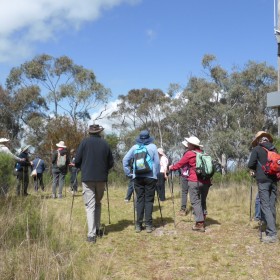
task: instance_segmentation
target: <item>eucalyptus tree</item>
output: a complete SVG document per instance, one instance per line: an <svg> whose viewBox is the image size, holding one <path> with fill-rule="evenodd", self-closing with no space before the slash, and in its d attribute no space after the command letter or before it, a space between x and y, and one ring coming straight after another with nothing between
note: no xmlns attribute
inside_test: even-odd
<svg viewBox="0 0 280 280"><path fill-rule="evenodd" d="M56 58L46 54L42 54L29 61L24 63L18 67L16 67L11 70L6 82L8 90L19 97L23 92L32 93L46 101L55 117L62 115L68 115L76 126L78 120L83 120L90 119L90 115L96 108L107 104L110 94L110 90L105 88L102 84L98 83L92 70L87 69L74 63L69 57L63 56Z"/></svg>
<svg viewBox="0 0 280 280"><path fill-rule="evenodd" d="M171 112L171 98L167 95L163 93L161 89L149 89L144 88L140 89L134 89L129 91L127 95L119 95L119 103L116 110L111 114L111 118L115 120L115 124L114 127L117 128L124 133L127 134L132 131L143 129L149 129L150 133L155 136L160 146L165 146L164 140L169 131L164 124L166 119Z"/></svg>

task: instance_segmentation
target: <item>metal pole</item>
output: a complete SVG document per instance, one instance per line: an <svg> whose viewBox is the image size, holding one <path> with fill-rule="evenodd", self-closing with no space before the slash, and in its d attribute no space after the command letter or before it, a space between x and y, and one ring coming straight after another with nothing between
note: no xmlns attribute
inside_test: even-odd
<svg viewBox="0 0 280 280"><path fill-rule="evenodd" d="M108 220L109 224L111 224L110 221L110 213L109 198L109 193L108 186L108 182L106 182L106 187L107 197L108 211Z"/></svg>

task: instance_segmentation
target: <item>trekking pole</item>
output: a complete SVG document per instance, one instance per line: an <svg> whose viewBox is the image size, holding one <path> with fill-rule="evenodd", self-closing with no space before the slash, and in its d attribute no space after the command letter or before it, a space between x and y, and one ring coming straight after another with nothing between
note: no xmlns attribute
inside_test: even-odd
<svg viewBox="0 0 280 280"><path fill-rule="evenodd" d="M250 211L249 209L250 215L250 222L252 219L252 198L253 184L253 177L251 177L251 181L250 192Z"/></svg>
<svg viewBox="0 0 280 280"><path fill-rule="evenodd" d="M136 207L135 196L134 191L135 193L134 186L134 180L133 182L133 190L132 194L133 200L133 207L134 221L134 226L136 230L136 213L135 212L136 208L135 205Z"/></svg>
<svg viewBox="0 0 280 280"><path fill-rule="evenodd" d="M75 195L73 191L72 196L72 201L70 215L70 231L71 233L72 225L71 221L72 217L73 207L74 203L74 199ZM77 178L78 170L77 170L74 182L74 185L77 180Z"/></svg>
<svg viewBox="0 0 280 280"><path fill-rule="evenodd" d="M108 215L109 225L110 223L110 213L109 198L109 192L108 187L108 183L106 180L106 187L107 193L107 197L108 211Z"/></svg>
<svg viewBox="0 0 280 280"><path fill-rule="evenodd" d="M158 191L155 192L157 192L157 196L159 208L161 217L162 226L164 227L164 223L162 213L160 202L159 195Z"/></svg>
<svg viewBox="0 0 280 280"><path fill-rule="evenodd" d="M168 183L171 195L173 206L173 212L174 224L174 228L176 228L175 213L174 198L173 187L174 189L173 178L173 171L171 171L171 187L170 185L170 181L168 178Z"/></svg>

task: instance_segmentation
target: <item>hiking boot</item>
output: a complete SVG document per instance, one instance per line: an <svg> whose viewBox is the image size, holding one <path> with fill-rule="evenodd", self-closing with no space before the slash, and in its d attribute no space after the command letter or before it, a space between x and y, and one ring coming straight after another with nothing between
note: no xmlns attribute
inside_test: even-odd
<svg viewBox="0 0 280 280"><path fill-rule="evenodd" d="M96 236L102 238L104 234L103 230L101 229L97 229L96 232Z"/></svg>
<svg viewBox="0 0 280 280"><path fill-rule="evenodd" d="M62 199L62 194L58 194L58 198L61 199Z"/></svg>
<svg viewBox="0 0 280 280"><path fill-rule="evenodd" d="M56 198L56 194L52 194L52 198L55 199Z"/></svg>
<svg viewBox="0 0 280 280"><path fill-rule="evenodd" d="M192 230L201 232L205 232L205 227L204 222L197 222L194 226L193 224Z"/></svg>
<svg viewBox="0 0 280 280"><path fill-rule="evenodd" d="M131 201L128 199L124 199L125 202L128 203Z"/></svg>
<svg viewBox="0 0 280 280"><path fill-rule="evenodd" d="M143 229L141 225L136 225L135 230L136 233L140 233L142 230Z"/></svg>
<svg viewBox="0 0 280 280"><path fill-rule="evenodd" d="M178 215L183 216L187 215L186 214L186 210L185 209L181 209L178 213Z"/></svg>
<svg viewBox="0 0 280 280"><path fill-rule="evenodd" d="M146 228L146 232L149 233L153 233L151 232L155 230L155 228L153 226L149 225L147 225Z"/></svg>
<svg viewBox="0 0 280 280"><path fill-rule="evenodd" d="M278 242L278 238L277 235L272 235L274 236L266 236L261 239L262 242L267 243L274 243Z"/></svg>
<svg viewBox="0 0 280 280"><path fill-rule="evenodd" d="M96 243L96 236L90 237L89 235L87 238L87 242Z"/></svg>

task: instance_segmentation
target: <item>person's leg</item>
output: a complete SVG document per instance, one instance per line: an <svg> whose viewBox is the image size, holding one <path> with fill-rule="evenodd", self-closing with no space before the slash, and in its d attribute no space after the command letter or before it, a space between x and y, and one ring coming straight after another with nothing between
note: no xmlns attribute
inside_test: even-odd
<svg viewBox="0 0 280 280"><path fill-rule="evenodd" d="M261 210L264 216L264 218L266 222L266 235L269 236L276 236L277 234L276 228L275 213L275 208L276 192L276 188L275 184L271 183L258 183L259 197L260 197L261 205Z"/></svg>
<svg viewBox="0 0 280 280"><path fill-rule="evenodd" d="M133 192L133 180L131 179L130 178L127 190L127 194L126 195L125 200L128 201L130 200Z"/></svg>
<svg viewBox="0 0 280 280"><path fill-rule="evenodd" d="M59 173L55 172L54 171L52 175L53 175L52 193L52 197L55 198L56 198L56 190L58 185L59 177Z"/></svg>
<svg viewBox="0 0 280 280"><path fill-rule="evenodd" d="M143 179L139 178L135 178L134 181L134 187L136 194L137 199L136 200L136 210L137 214L136 221L136 226L142 226L144 214L145 196L145 188L144 184Z"/></svg>
<svg viewBox="0 0 280 280"><path fill-rule="evenodd" d="M145 217L146 227L152 227L153 223L152 222L152 216L154 200L155 192L155 188L156 182L154 179L150 178L145 178L144 181L145 185L144 190L145 188Z"/></svg>
<svg viewBox="0 0 280 280"><path fill-rule="evenodd" d="M159 173L158 176L158 181L156 185L157 185L157 191L159 195L160 201L164 201L165 199L165 182L164 173Z"/></svg>
<svg viewBox="0 0 280 280"><path fill-rule="evenodd" d="M205 219L205 218L207 214L207 205L206 200L207 202L207 196L209 191L210 185L206 184L202 184L204 185L200 187L201 195L201 201L202 209L204 217L204 221Z"/></svg>
<svg viewBox="0 0 280 280"><path fill-rule="evenodd" d="M38 172L36 177L35 175L33 178L34 186L35 193L36 192L38 191Z"/></svg>
<svg viewBox="0 0 280 280"><path fill-rule="evenodd" d="M187 203L188 187L188 180L184 177L182 175L181 180L181 205L180 214L182 210L182 214L186 215L185 214L187 209Z"/></svg>
<svg viewBox="0 0 280 280"><path fill-rule="evenodd" d="M256 196L255 203L255 220L261 220L261 207L259 195L258 191Z"/></svg>
<svg viewBox="0 0 280 280"><path fill-rule="evenodd" d="M201 201L201 196L200 187L197 182L190 182L190 181L188 182L189 186L190 200L194 211L195 219L196 222L204 222L204 218Z"/></svg>
<svg viewBox="0 0 280 280"><path fill-rule="evenodd" d="M95 213L96 200L95 191L95 187L93 182L82 182L83 196L85 207L87 219L88 228L88 232L87 234L88 238L93 238L94 240L96 236L96 232Z"/></svg>
<svg viewBox="0 0 280 280"><path fill-rule="evenodd" d="M22 190L23 192L23 171L18 171L17 174L17 193L16 193L19 197L21 193Z"/></svg>
<svg viewBox="0 0 280 280"><path fill-rule="evenodd" d="M43 177L43 173L37 173L37 181L39 181L38 184L39 184L42 191L44 191L44 186ZM38 187L39 189L39 186Z"/></svg>
<svg viewBox="0 0 280 280"><path fill-rule="evenodd" d="M28 195L27 191L29 182L29 173L27 172L23 172L23 176L24 188L24 195Z"/></svg>
<svg viewBox="0 0 280 280"><path fill-rule="evenodd" d="M93 185L95 185L95 202L96 200L95 207L95 219L96 231L98 232L100 228L101 222L100 224L101 218L101 201L103 197L105 189L105 182L97 182Z"/></svg>
<svg viewBox="0 0 280 280"><path fill-rule="evenodd" d="M62 198L62 193L65 181L65 174L64 174L60 172L59 175L59 185L58 198Z"/></svg>
<svg viewBox="0 0 280 280"><path fill-rule="evenodd" d="M73 183L73 191L76 192L78 191L78 169L75 170L75 175Z"/></svg>

